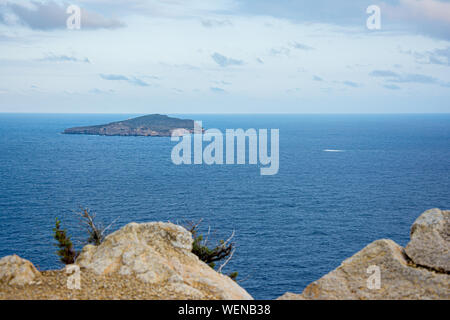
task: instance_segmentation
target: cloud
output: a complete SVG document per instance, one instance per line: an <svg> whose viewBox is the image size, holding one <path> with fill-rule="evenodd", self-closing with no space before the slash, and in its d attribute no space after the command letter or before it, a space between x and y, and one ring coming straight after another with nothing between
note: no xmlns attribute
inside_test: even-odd
<svg viewBox="0 0 450 320"><path fill-rule="evenodd" d="M391 90L398 90L402 89L398 86L393 84L387 84L383 85L383 87Z"/></svg>
<svg viewBox="0 0 450 320"><path fill-rule="evenodd" d="M234 58L229 58L216 52L215 53L211 55L212 59L220 66L222 67L226 67L235 65L237 66L242 65L245 63L241 60L233 59Z"/></svg>
<svg viewBox="0 0 450 320"><path fill-rule="evenodd" d="M347 86L351 87L356 88L360 87L361 85L355 82L351 81L343 81L342 83Z"/></svg>
<svg viewBox="0 0 450 320"><path fill-rule="evenodd" d="M443 87L448 87L449 83L446 82L434 77L422 74L408 73L410 74L399 74L389 70L375 70L368 74L374 77L380 77L385 79L388 83L384 85L385 88L394 90L401 89L393 83L407 83L426 84L439 85Z"/></svg>
<svg viewBox="0 0 450 320"><path fill-rule="evenodd" d="M410 51L399 51L403 53L409 54L415 57L417 63L424 64L434 64L439 65L450 66L450 46L445 48L440 48L429 51L424 52Z"/></svg>
<svg viewBox="0 0 450 320"><path fill-rule="evenodd" d="M304 50L308 51L309 50L314 50L314 48L304 44L296 42L295 42L291 44L292 47L296 49Z"/></svg>
<svg viewBox="0 0 450 320"><path fill-rule="evenodd" d="M299 88L294 88L286 90L286 93L291 94L300 92L302 90Z"/></svg>
<svg viewBox="0 0 450 320"><path fill-rule="evenodd" d="M240 8L244 13L263 15L269 15L280 18L285 18L296 21L307 22L320 22L343 25L356 24L364 23L365 11L368 5L373 4L374 0L367 1L343 0L336 1L334 0L317 0L313 1L309 0L290 0L264 1L260 0L258 1L242 1Z"/></svg>
<svg viewBox="0 0 450 320"><path fill-rule="evenodd" d="M304 23L323 23L347 27L356 27L362 30L366 25L366 20L369 16L365 11L369 5L379 5L381 9L382 30L400 30L414 33L418 32L435 37L450 39L450 2L446 0L343 0L336 1L330 0L289 0L261 1L241 1L240 11L247 14L258 15L270 15L277 18L285 18Z"/></svg>
<svg viewBox="0 0 450 320"><path fill-rule="evenodd" d="M399 4L397 8L404 12L400 16L415 20L433 20L437 22L441 22L450 23L450 3L437 0L399 0ZM398 12L394 12L398 14Z"/></svg>
<svg viewBox="0 0 450 320"><path fill-rule="evenodd" d="M45 30L62 29L66 28L66 21L70 15L66 13L67 8L70 4L57 3L53 1L40 2L36 1L31 1L27 3L19 3L11 1L6 1L2 4L0 4L0 9L5 11L9 14L14 15L17 23L28 26L29 28L37 30ZM81 29L102 29L113 29L123 27L123 23L115 19L109 19L97 13L81 8ZM0 23L6 24L5 19L0 19Z"/></svg>
<svg viewBox="0 0 450 320"><path fill-rule="evenodd" d="M438 79L433 77L421 74L399 74L395 72L387 70L375 70L368 74L374 77L379 77L386 78L387 81L397 83L412 83L429 84L433 84L440 83Z"/></svg>
<svg viewBox="0 0 450 320"><path fill-rule="evenodd" d="M232 24L229 20L225 20L207 19L203 19L201 22L204 27L208 28L221 27L228 26L232 26Z"/></svg>
<svg viewBox="0 0 450 320"><path fill-rule="evenodd" d="M160 80L162 79L158 76L150 75L145 75L147 76L142 76L142 78L145 78L155 80Z"/></svg>
<svg viewBox="0 0 450 320"><path fill-rule="evenodd" d="M100 74L100 77L105 80L112 81L125 81L133 85L138 86L147 87L151 85L148 83L136 77L127 77L123 75L117 74Z"/></svg>
<svg viewBox="0 0 450 320"><path fill-rule="evenodd" d="M227 91L221 88L217 87L210 87L210 91L212 91L214 93L227 93Z"/></svg>
<svg viewBox="0 0 450 320"><path fill-rule="evenodd" d="M436 84L441 86L446 87L446 82L440 80L434 77L422 74L399 74L392 71L386 70L375 70L368 74L374 77L386 78L384 79L390 83L383 86L389 89L401 89L393 84L394 83L407 83L428 84Z"/></svg>
<svg viewBox="0 0 450 320"><path fill-rule="evenodd" d="M39 61L58 62L67 62L86 63L91 63L89 59L87 58L80 59L73 56L63 55L58 55L50 54L46 57L41 59L39 59Z"/></svg>
<svg viewBox="0 0 450 320"><path fill-rule="evenodd" d="M182 89L176 88L172 88L171 90L178 94L182 94L184 91Z"/></svg>
<svg viewBox="0 0 450 320"><path fill-rule="evenodd" d="M280 47L276 48L273 48L270 50L270 54L274 56L281 55L289 56L290 52L290 49L285 47Z"/></svg>
<svg viewBox="0 0 450 320"><path fill-rule="evenodd" d="M238 0L169 0L87 0L78 0L79 2L98 7L102 7L106 10L112 12L119 12L123 15L139 15L163 17L194 17L192 16L203 17L209 13L216 14L232 12L233 10L238 8Z"/></svg>
<svg viewBox="0 0 450 320"><path fill-rule="evenodd" d="M4 34L0 34L0 41L9 41L13 40L13 38L5 35Z"/></svg>
<svg viewBox="0 0 450 320"><path fill-rule="evenodd" d="M396 73L392 71L386 70L374 70L368 75L375 77L398 77L400 76Z"/></svg>
<svg viewBox="0 0 450 320"><path fill-rule="evenodd" d="M397 23L402 20L405 23L411 28L421 33L440 38L450 39L450 4L448 1L430 0L399 0L397 5L382 4L382 13L390 22Z"/></svg>
<svg viewBox="0 0 450 320"><path fill-rule="evenodd" d="M114 90L107 90L107 91L96 88L89 90L89 93L94 94L109 94L114 93Z"/></svg>
<svg viewBox="0 0 450 320"><path fill-rule="evenodd" d="M213 83L220 85L224 85L229 86L227 85L232 85L232 83L227 81L222 80L220 81L213 81Z"/></svg>
<svg viewBox="0 0 450 320"><path fill-rule="evenodd" d="M100 77L105 80L109 80L116 81L120 80L127 81L129 80L126 76L114 74L100 74Z"/></svg>
<svg viewBox="0 0 450 320"><path fill-rule="evenodd" d="M182 70L196 71L200 71L202 69L198 67L190 64L171 64L163 62L160 62L159 65L163 66L163 67L175 69Z"/></svg>
<svg viewBox="0 0 450 320"><path fill-rule="evenodd" d="M419 74L406 74L390 80L390 81L398 83L411 83L430 84L434 84L438 83L438 79L435 78L430 76Z"/></svg>
<svg viewBox="0 0 450 320"><path fill-rule="evenodd" d="M148 87L149 85L149 84L142 80L138 78L134 77L132 77L132 78L128 80L128 82L137 86Z"/></svg>
<svg viewBox="0 0 450 320"><path fill-rule="evenodd" d="M429 60L430 64L432 64L445 65L450 66L450 47L448 47L444 49L436 49L433 51L429 53Z"/></svg>

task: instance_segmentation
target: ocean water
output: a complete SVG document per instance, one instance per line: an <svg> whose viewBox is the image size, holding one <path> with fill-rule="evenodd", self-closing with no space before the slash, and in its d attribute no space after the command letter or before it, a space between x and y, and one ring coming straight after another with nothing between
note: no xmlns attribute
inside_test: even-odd
<svg viewBox="0 0 450 320"><path fill-rule="evenodd" d="M225 238L235 229L236 254L226 269L239 272L242 286L257 299L273 299L287 291L301 292L305 286L338 266L340 262L376 239L389 238L404 246L408 242L410 226L422 211L434 207L449 208L450 182L450 115L182 115L202 122L205 128L278 128L280 132L280 170L276 176L261 176L256 165L173 165L170 156L174 144L169 138L149 137L111 137L59 134L67 127L98 124L125 119L135 115L94 115L0 114L0 257L15 253L31 261L41 269L60 268L52 235L55 217L60 217L80 248L83 235L73 211L82 205L91 208L105 224L116 219L113 230L130 222L165 221L179 222L203 219L203 231L210 225L215 238Z"/></svg>

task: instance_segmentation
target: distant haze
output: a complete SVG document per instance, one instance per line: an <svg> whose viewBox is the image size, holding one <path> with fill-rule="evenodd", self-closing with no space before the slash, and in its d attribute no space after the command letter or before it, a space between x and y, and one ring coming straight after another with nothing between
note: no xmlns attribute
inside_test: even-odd
<svg viewBox="0 0 450 320"><path fill-rule="evenodd" d="M34 1L0 0L0 112L67 113L300 113L450 113L450 2L442 0L361 0L278 1L260 0L171 0L74 0L69 3L81 7L81 30L68 30L66 26L68 4L64 1ZM370 30L365 26L369 15L365 12L369 5L377 5L381 11L381 30Z"/></svg>

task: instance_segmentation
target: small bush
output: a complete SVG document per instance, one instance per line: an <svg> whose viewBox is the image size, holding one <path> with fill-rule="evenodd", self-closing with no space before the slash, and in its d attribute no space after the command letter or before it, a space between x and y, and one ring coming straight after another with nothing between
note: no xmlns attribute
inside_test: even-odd
<svg viewBox="0 0 450 320"><path fill-rule="evenodd" d="M73 264L75 261L78 254L77 253L73 246L73 244L69 236L67 235L66 230L61 228L61 222L57 217L55 220L55 228L53 229L54 233L54 238L57 242L56 246L60 249L56 252L60 258L60 261L65 264Z"/></svg>
<svg viewBox="0 0 450 320"><path fill-rule="evenodd" d="M104 227L99 224L95 222L96 215L93 213L91 213L89 209L85 209L81 207L80 212L76 213L80 216L80 225L84 226L88 236L86 243L91 244L99 246L107 235L107 230L111 227L112 223L106 227ZM73 264L75 261L79 253L77 253L70 238L67 234L66 230L61 228L61 221L56 217L54 232L54 238L57 242L56 246L60 249L57 252L61 262L65 264Z"/></svg>
<svg viewBox="0 0 450 320"><path fill-rule="evenodd" d="M231 260L235 251L235 246L232 240L234 236L234 230L231 236L226 240L219 240L217 244L211 247L209 245L209 241L210 229L206 237L198 233L198 228L201 222L197 223L190 222L187 224L187 228L191 233L194 239L193 244L192 252L199 257L199 259L209 265L213 270L216 266L216 262L223 261L221 265L217 269L218 272L221 273L226 264ZM236 280L239 272L233 272L228 275L231 279Z"/></svg>
<svg viewBox="0 0 450 320"><path fill-rule="evenodd" d="M96 214L92 212L87 208L80 207L80 211L76 213L80 216L80 224L85 227L88 235L87 243L92 244L97 246L101 244L105 238L108 230L112 225L116 221L114 221L106 227L103 227L103 225L95 221L96 219Z"/></svg>

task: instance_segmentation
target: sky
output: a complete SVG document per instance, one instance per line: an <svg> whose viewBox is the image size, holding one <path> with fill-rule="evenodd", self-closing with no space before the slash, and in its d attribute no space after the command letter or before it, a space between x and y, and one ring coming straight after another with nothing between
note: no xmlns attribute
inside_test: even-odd
<svg viewBox="0 0 450 320"><path fill-rule="evenodd" d="M46 1L0 0L0 112L62 113L343 113L450 113L450 0L314 0L94 0ZM69 29L67 7L77 5L81 11L80 29ZM369 29L366 22L373 13L365 10L375 4L380 10L380 29Z"/></svg>

